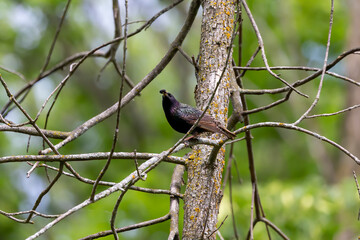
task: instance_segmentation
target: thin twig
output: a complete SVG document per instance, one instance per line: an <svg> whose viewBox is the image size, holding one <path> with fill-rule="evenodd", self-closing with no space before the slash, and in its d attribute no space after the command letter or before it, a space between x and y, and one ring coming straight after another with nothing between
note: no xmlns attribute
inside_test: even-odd
<svg viewBox="0 0 360 240"><path fill-rule="evenodd" d="M14 132L21 133L29 135L37 136L41 136L41 134L33 127L24 127L14 126L10 124L8 125L0 125L0 132L3 131ZM52 130L40 129L40 130L46 137L56 139L63 139L67 138L70 134L70 132L64 132Z"/></svg>
<svg viewBox="0 0 360 240"><path fill-rule="evenodd" d="M167 7L160 11L155 15L145 24L144 25L145 30L147 30L156 19L163 14L176 6L184 0L177 0L177 1L173 3Z"/></svg>
<svg viewBox="0 0 360 240"><path fill-rule="evenodd" d="M232 183L231 166L232 161L234 158L233 151L233 147L234 145L232 143L231 148L231 154L229 158L227 170L229 175L228 174L229 188L229 196L231 213L233 229L234 233L234 237L238 240L239 238L236 226L235 213L234 214L233 200L232 187L233 187ZM226 177L224 180L225 183L226 179Z"/></svg>
<svg viewBox="0 0 360 240"><path fill-rule="evenodd" d="M24 75L14 70L12 70L0 65L0 69L4 70L4 71L8 72L17 76L23 80L26 81L25 77L24 76Z"/></svg>
<svg viewBox="0 0 360 240"><path fill-rule="evenodd" d="M258 39L259 47L260 45L263 61L266 67L268 72L274 77L282 82L294 91L300 95L305 97L309 97L307 95L302 93L296 89L293 85L291 85L281 78L271 70L268 64L267 58L265 52L264 44L262 39L261 34L249 8L245 0L241 0L244 7L245 11L247 14L255 32Z"/></svg>
<svg viewBox="0 0 360 240"><path fill-rule="evenodd" d="M152 225L166 221L170 219L170 214L166 214L165 216L155 219L131 225L121 228L116 229L116 233L128 231ZM94 234L88 236L80 239L78 240L90 240L99 238L107 236L112 234L112 230L106 230L108 231L104 231Z"/></svg>
<svg viewBox="0 0 360 240"><path fill-rule="evenodd" d="M122 79L124 77L125 82L126 82L131 89L135 87L135 83L131 80L129 76L125 74L125 76L122 76L122 72L121 68L120 68L115 60L112 60L113 66L114 66L116 71ZM138 97L139 96L142 94L138 93Z"/></svg>
<svg viewBox="0 0 360 240"><path fill-rule="evenodd" d="M49 146L56 154L60 155L58 151L56 150L54 146L44 134L31 117L26 111L18 102L14 97L10 91L6 83L3 79L1 73L0 76L0 81L2 84L9 98L17 107L24 115L29 121L32 126L33 124L33 126L39 134L46 142Z"/></svg>
<svg viewBox="0 0 360 240"><path fill-rule="evenodd" d="M360 189L358 181L356 175L355 171L353 171L353 174L355 181L358 192L359 197L360 199Z"/></svg>
<svg viewBox="0 0 360 240"><path fill-rule="evenodd" d="M52 181L48 186L48 187L41 192L37 198L32 209L33 211L31 212L26 220L26 221L30 221L35 210L36 210L40 203L42 199L50 190L57 181L58 181L62 174L64 163L60 163L59 171L58 173Z"/></svg>
<svg viewBox="0 0 360 240"><path fill-rule="evenodd" d="M138 176L140 176L141 180L145 181L146 179L146 175L145 175L141 173L140 172L138 168L138 163L136 153L136 148L134 151L134 161L136 169Z"/></svg>
<svg viewBox="0 0 360 240"><path fill-rule="evenodd" d="M270 226L273 230L277 232L279 235L280 236L284 239L287 240L291 239L289 238L274 224L270 221L264 217L258 220L261 221L265 223L267 225L265 226Z"/></svg>
<svg viewBox="0 0 360 240"><path fill-rule="evenodd" d="M219 227L216 228L213 232L209 234L208 238L209 240L211 236L221 228L225 221L228 217L228 215L226 215L224 219L220 224Z"/></svg>
<svg viewBox="0 0 360 240"><path fill-rule="evenodd" d="M245 67L247 67L248 68L254 60L258 53L261 49L261 48L259 45L253 54L248 61ZM247 69L243 69L243 70L237 79L240 77L240 78L244 76L246 72ZM235 69L241 69L236 67L236 66L232 67ZM265 69L267 70L266 66Z"/></svg>
<svg viewBox="0 0 360 240"><path fill-rule="evenodd" d="M274 66L269 68L272 70L296 70L309 71L313 71L317 72L318 71L322 71L322 69L313 67L297 66ZM358 82L348 77L335 73L334 72L326 71L325 74L344 80L357 86L360 86L360 82ZM247 66L243 67L239 66L235 66L232 68L236 69L243 70L242 74L243 76L243 72L248 71L263 71L268 69L265 67L251 67Z"/></svg>
<svg viewBox="0 0 360 240"><path fill-rule="evenodd" d="M141 187L135 186L130 186L129 189L132 190L146 193L157 194L172 195L182 199L183 198L183 194L178 193L163 189L154 189ZM86 178L82 177L81 179L77 178L74 174L63 171L63 175L70 177L75 178L84 183L93 185L95 182L95 180L93 180ZM59 169L55 167L40 163L38 167L42 167L55 171L59 172ZM113 186L117 183L113 182L101 181L100 180L99 185L108 186ZM29 162L27 163L31 166L33 166L33 164Z"/></svg>
<svg viewBox="0 0 360 240"><path fill-rule="evenodd" d="M123 189L129 182L133 181L133 183L137 182L140 178L136 173L138 172L134 171L118 183L111 187L95 195L93 202L89 199L86 200L70 209L66 212L62 214L57 218L42 228L37 232L26 239L27 240L32 240L40 236L59 222L73 213L76 212L85 207L108 196L113 193ZM172 153L174 153L183 149L187 146L182 143L187 136L183 136L175 145L168 150L164 151L157 156L150 159L145 162L139 166L139 170L146 173L150 171L156 167L165 157Z"/></svg>
<svg viewBox="0 0 360 240"><path fill-rule="evenodd" d="M19 223L28 223L32 224L35 222L24 220L26 219L20 219L13 216L12 214L4 212L5 211L0 210L0 214L1 214L9 218L10 219Z"/></svg>
<svg viewBox="0 0 360 240"><path fill-rule="evenodd" d="M178 47L178 49L182 56L191 64L195 66L194 63L193 59L180 47Z"/></svg>
<svg viewBox="0 0 360 240"><path fill-rule="evenodd" d="M57 155L61 155L60 154L54 147L54 146L49 140L41 131L40 129L34 121L21 105L18 102L13 96L10 91L6 83L0 74L0 80L5 89L6 93L10 100L14 102L14 103L30 122L33 126L35 128L50 147ZM64 163L60 163L60 168L59 166L60 171L46 189L44 189L38 197L32 209L32 210L36 210L37 207L40 203L42 199L50 190L55 183L60 178ZM30 213L26 221L30 221L33 214L34 213Z"/></svg>
<svg viewBox="0 0 360 240"><path fill-rule="evenodd" d="M53 40L50 47L49 51L44 64L41 70L40 69L40 73L38 77L39 79L43 73L46 69L49 63L55 46L57 39L59 35L64 21L70 5L71 1L72 0L68 0L66 5L65 6L64 10L62 15L58 26Z"/></svg>
<svg viewBox="0 0 360 240"><path fill-rule="evenodd" d="M207 204L208 207L206 208L205 215L206 215L204 225L202 232L201 239L205 239L205 232L207 225L207 224L209 220L210 208L211 210L210 206L213 200L213 198L212 196L214 192L215 181L213 181L211 187L210 191L209 192L209 196L206 198L207 202L204 201L204 204ZM212 178L212 174L209 174L209 179ZM210 236L206 237L209 238L209 237Z"/></svg>
<svg viewBox="0 0 360 240"><path fill-rule="evenodd" d="M358 104L353 106L352 106L336 112L332 113L328 113L312 115L309 115L305 117L307 119L321 117L325 117L337 115L345 112L350 111L352 110L360 107L360 104Z"/></svg>
<svg viewBox="0 0 360 240"><path fill-rule="evenodd" d="M299 127L292 124L277 122L263 122L254 124L251 125L245 126L235 131L236 134L248 131L249 130L262 127L273 127L284 128L298 131L302 132L319 139L332 145L347 155L352 159L359 165L360 165L360 159L354 155L348 150L339 144L317 133L304 128Z"/></svg>
<svg viewBox="0 0 360 240"><path fill-rule="evenodd" d="M100 81L100 79L103 73L109 64L112 60L111 58L109 59L108 59L104 65L103 65L99 71L98 75L97 73L96 81Z"/></svg>
<svg viewBox="0 0 360 240"><path fill-rule="evenodd" d="M119 88L118 105L116 113L116 123L115 125L113 141L109 156L103 168L100 172L94 184L91 192L90 199L93 200L95 195L96 189L99 182L105 174L111 162L113 153L115 152L115 148L117 143L119 130L119 126L121 114L121 104L123 93L124 78L126 71L125 72L126 66L126 54L127 48L128 24L127 26L128 20L128 2L129 1L125 0L125 21L124 34L123 57L123 64L121 77L122 75L120 86ZM117 0L113 0L114 15L119 14L120 14L119 7ZM120 16L113 16L116 22L116 18L120 18ZM116 45L113 51L116 51L117 47ZM116 233L114 231L114 236L116 235L116 239L118 238L117 237ZM120 26L115 25L118 27Z"/></svg>
<svg viewBox="0 0 360 240"><path fill-rule="evenodd" d="M38 166L40 162L38 160L36 163L32 165L31 169L26 173L26 177L29 178L31 174Z"/></svg>
<svg viewBox="0 0 360 240"><path fill-rule="evenodd" d="M360 189L359 185L355 171L353 171L353 174L357 189L359 197L360 199ZM358 220L360 220L360 210L359 208L358 215Z"/></svg>
<svg viewBox="0 0 360 240"><path fill-rule="evenodd" d="M29 91L36 83L50 75L59 70L61 70L66 66L79 59L83 58L84 56L93 57L105 57L105 54L100 52L95 53L95 52L89 53L92 51L87 51L89 52L80 52L73 55L67 58L56 65L52 68L44 72L39 79L37 78L31 81L14 94L14 96L17 100L22 94L26 95ZM12 102L8 101L4 106L1 111L2 114L6 115L10 110L8 110Z"/></svg>
<svg viewBox="0 0 360 240"><path fill-rule="evenodd" d="M114 238L115 240L119 240L119 239L115 226L115 222L117 214L118 209L121 202L124 196L129 188L132 184L132 182L129 182L125 188L124 186L124 190L121 193L116 202L113 209L111 218L110 223L110 227L114 236Z"/></svg>
<svg viewBox="0 0 360 240"><path fill-rule="evenodd" d="M43 79L51 74L56 71L62 69L62 68L78 59L80 59L75 66L75 70L83 61L89 57L95 56L100 57L106 57L106 53L98 53L97 51L107 46L112 44L123 40L123 37L118 37L87 52L78 53L66 59L58 64L53 68L45 72L39 77L30 82L16 93L14 96L16 99L23 94L27 94L32 86L42 79ZM178 4L184 0L179 0L160 11L135 31L128 35L128 39L129 38L136 35L148 27L160 16L174 7ZM6 116L5 112L10 107L11 101L7 102L1 110L1 114L5 114L3 115Z"/></svg>
<svg viewBox="0 0 360 240"><path fill-rule="evenodd" d="M313 102L309 108L305 112L298 120L294 122L294 125L298 125L312 110L317 104L320 98L320 96L322 89L327 64L330 46L331 35L332 29L333 20L334 4L334 0L331 0L331 7L330 16L329 27L328 38L326 48L325 56L322 70L321 77L316 96Z"/></svg>
<svg viewBox="0 0 360 240"><path fill-rule="evenodd" d="M247 115L255 113L262 111L264 111L271 108L276 106L288 100L292 92L291 88L283 98L273 102L267 105L260 107L249 110L245 110L241 113L244 115Z"/></svg>
<svg viewBox="0 0 360 240"><path fill-rule="evenodd" d="M145 88L158 74L160 74L174 56L178 50L178 46L182 46L181 45L188 33L196 16L197 11L199 7L198 0L192 2L189 9L189 13L182 28L175 39L172 43L169 49L165 55L152 71L147 74L138 84L127 93L121 101L121 108L127 104ZM77 138L83 134L92 127L97 124L103 121L114 114L118 108L118 102L103 112L87 121L74 130L72 132L71 136L62 141L55 146L58 149ZM91 55L95 51L112 43L120 40L120 38L116 38L111 41L96 48L89 52L87 55ZM42 151L41 150L41 154L46 154L50 153L53 149L46 149ZM76 65L76 68L86 57L85 55ZM130 37L130 33L128 37Z"/></svg>
<svg viewBox="0 0 360 240"><path fill-rule="evenodd" d="M255 187L256 182L252 183L252 192L251 203L250 220L250 230L249 228L250 235L250 239L253 240L254 238L253 234L254 220L254 215L255 195L256 185Z"/></svg>
<svg viewBox="0 0 360 240"><path fill-rule="evenodd" d="M257 191L258 191L257 186L257 178L255 168L255 163L252 145L252 139L250 129L247 128L250 124L250 120L248 115L244 115L244 120L245 136L247 152L249 165L250 175L254 193L254 200L256 215L256 217L260 217L259 204L261 204L260 197ZM243 107L243 111L247 111L247 102L244 94L240 92L240 96ZM244 87L243 86L239 72L235 69L235 75L240 88Z"/></svg>
<svg viewBox="0 0 360 240"><path fill-rule="evenodd" d="M93 153L78 154L60 155L19 155L0 157L0 164L4 163L15 162L40 161L53 162L60 162L79 161L102 160L106 159L110 156L110 152L97 152ZM134 153L130 152L114 152L113 159L135 159ZM168 162L185 165L185 159L181 157L171 156L167 156L163 161ZM159 154L151 153L137 153L136 158L145 160L149 159L153 157L159 156Z"/></svg>
<svg viewBox="0 0 360 240"><path fill-rule="evenodd" d="M265 94L276 94L286 92L288 92L290 88L286 86L285 87L274 89L263 89L257 90L245 89L241 89L240 92L246 94L260 95ZM326 66L326 70L329 70L335 66L340 62L346 57L358 51L360 51L360 47L358 48L354 48L344 52L338 56L335 60ZM292 84L294 85L292 86L297 87L303 85L312 80L316 78L322 74L322 69L319 69L319 70L307 77L303 79L298 80ZM359 84L352 82L355 84L359 86L360 86L360 82Z"/></svg>
<svg viewBox="0 0 360 240"><path fill-rule="evenodd" d="M112 3L113 16L114 28L114 37L112 38L117 38L122 36L122 26L121 21L120 10L119 1L117 0L113 0ZM107 53L105 55L110 57L108 62L115 59L115 55L117 50L120 43L120 41L117 42L112 44ZM127 28L128 26L128 22L125 22L124 27Z"/></svg>
<svg viewBox="0 0 360 240"><path fill-rule="evenodd" d="M120 9L118 0L113 0L112 2L113 6L112 10L113 10L114 33L114 38L117 38L122 36L121 26L122 28L121 22ZM110 57L109 58L104 65L100 70L98 74L97 79L99 81L102 74L110 62L116 62L115 57L117 50L120 44L120 41L119 41L112 44L109 49L105 55L106 57Z"/></svg>
<svg viewBox="0 0 360 240"><path fill-rule="evenodd" d="M56 42L59 35L64 21L70 5L71 1L72 0L68 0L63 12L53 40L50 47L49 51L45 60L45 62L39 74L35 80L32 82L36 82L40 80L50 61ZM9 105L7 104L3 107L2 114L6 110ZM25 92L25 96L20 100L20 104L23 101L28 92L28 90L26 94ZM16 94L15 93L15 98L16 98L20 95ZM31 87L33 85L28 84L27 86ZM37 118L36 116L35 120L35 122Z"/></svg>
<svg viewBox="0 0 360 240"><path fill-rule="evenodd" d="M51 215L45 214L32 210L16 212L12 213L8 213L1 210L0 209L0 214L1 214L17 222L22 223L28 223L33 224L33 222L31 221L27 221L24 219L19 219L12 216L23 215L31 213L37 216L39 216L45 218L55 218L59 216L60 215Z"/></svg>

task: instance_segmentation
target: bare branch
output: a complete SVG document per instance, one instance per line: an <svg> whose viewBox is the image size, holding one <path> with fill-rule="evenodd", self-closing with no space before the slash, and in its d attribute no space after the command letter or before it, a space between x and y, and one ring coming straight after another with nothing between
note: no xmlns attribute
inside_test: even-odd
<svg viewBox="0 0 360 240"><path fill-rule="evenodd" d="M23 94L28 92L31 87L39 81L47 76L73 62L78 59L80 59L76 65L74 71L86 58L94 56L102 57L106 57L106 53L102 53L96 52L100 49L112 44L123 40L123 37L120 36L98 47L97 47L90 51L86 52L78 53L66 59L58 64L52 69L45 72L39 77L30 82L15 94L13 95L17 99ZM178 4L184 0L179 0L165 8L155 15L149 20L139 28L127 36L129 38L139 33L143 30L150 26L157 18L174 7ZM1 111L1 114L4 114L9 107L11 103L11 101L5 104L5 105Z"/></svg>
<svg viewBox="0 0 360 240"><path fill-rule="evenodd" d="M131 80L129 76L125 74L124 79L126 83L127 83L130 88L134 88L135 86L134 82ZM118 73L121 78L123 78L122 72L121 68L120 68L115 60L112 61L114 67L115 67L116 72ZM140 96L140 93L138 93L138 96Z"/></svg>
<svg viewBox="0 0 360 240"><path fill-rule="evenodd" d="M309 71L313 71L317 72L318 71L322 71L322 69L313 67L297 66L274 66L269 68L272 70L296 70ZM350 78L333 72L327 71L326 70L325 74L344 80L348 82L357 86L360 86L360 82L358 82ZM248 71L260 71L267 70L266 67L246 67L248 66L243 67L237 66L232 67L235 69L243 70L243 72ZM245 88L244 92L244 94L246 90Z"/></svg>
<svg viewBox="0 0 360 240"><path fill-rule="evenodd" d="M360 199L360 189L359 185L355 171L353 171L353 174L357 189L359 197ZM358 220L360 220L360 210L359 208L358 216Z"/></svg>
<svg viewBox="0 0 360 240"><path fill-rule="evenodd" d="M286 92L288 92L290 88L288 87L282 87L284 88L270 89L251 90L247 89L241 89L241 93L248 94L258 95L267 94L276 94ZM332 62L326 66L326 71L332 68L346 57L358 51L360 51L360 47L358 48L354 48L347 51L341 54ZM322 70L320 69L313 74L303 79L299 80L293 83L293 86L296 87L300 86L314 79L322 74ZM356 85L360 85L360 83L356 84L355 82Z"/></svg>
<svg viewBox="0 0 360 240"><path fill-rule="evenodd" d="M262 55L263 60L268 72L274 77L284 83L288 87L300 95L305 97L309 97L305 94L304 94L297 90L296 89L293 85L291 85L281 78L271 70L268 64L267 58L265 52L264 44L259 30L255 21L247 4L245 0L241 0L242 4L244 7L245 11L247 14L255 32L258 39L259 45L261 49Z"/></svg>
<svg viewBox="0 0 360 240"><path fill-rule="evenodd" d="M207 237L210 238L215 232L219 232L218 231L224 223L226 220L228 216L229 215L225 216L224 220L220 223L219 227L218 227Z"/></svg>
<svg viewBox="0 0 360 240"><path fill-rule="evenodd" d="M14 216L27 214L31 213L37 216L39 216L45 218L55 218L59 216L60 215L51 215L43 214L39 212L32 210L18 212L10 213L5 212L1 210L0 209L0 214L1 214L17 222L22 223L28 223L33 224L33 222L32 221L28 221L24 219L19 219L12 216Z"/></svg>
<svg viewBox="0 0 360 240"><path fill-rule="evenodd" d="M256 183L255 181L252 185L251 205L250 218L250 227L249 231L250 235L250 239L253 240L254 238L253 234L254 222L254 213L255 197L256 187Z"/></svg>
<svg viewBox="0 0 360 240"><path fill-rule="evenodd" d="M331 36L333 20L334 4L334 0L331 0L331 4L330 19L329 28L328 37L325 55L323 66L322 70L321 77L318 89L316 96L313 102L309 108L307 110L298 120L294 122L294 126L298 124L309 114L319 101L325 74L328 58L329 53Z"/></svg>
<svg viewBox="0 0 360 240"><path fill-rule="evenodd" d="M257 179L255 167L255 163L253 149L251 132L249 131L248 127L250 124L250 119L248 115L244 115L244 120L245 136L247 152L248 159L249 165L250 175L252 186L254 202L256 217L259 218L260 216L260 211L261 205L260 196L258 193L257 183ZM247 106L247 102L244 94L240 92L240 96L243 107L243 111L246 112L248 108ZM241 78L241 76L238 71L234 70L236 76L239 87L242 88L243 86ZM250 227L250 237L252 237L252 225ZM250 220L251 224L252 223L254 218L252 217ZM251 209L251 215L253 215L253 209ZM250 65L250 61L252 61L251 58L247 65ZM256 52L252 58L256 56L257 50Z"/></svg>
<svg viewBox="0 0 360 240"><path fill-rule="evenodd" d="M180 239L179 228L178 223L179 225L179 197L178 197L174 195L170 197L170 212L169 210L170 218L170 233L168 237L168 240L178 240ZM178 194L180 194L181 187L183 180L183 176L185 169L186 168L182 165L176 165L173 172L170 188L170 192L174 192Z"/></svg>
<svg viewBox="0 0 360 240"><path fill-rule="evenodd" d="M95 153L78 154L62 155L26 155L10 156L0 157L0 164L4 163L15 162L40 161L53 162L83 161L96 160L103 160L108 158L110 154L109 152L97 152ZM159 154L149 153L136 153L136 157L132 152L114 152L113 159L136 159L134 158L143 159L148 159L159 156ZM167 156L163 161L184 165L185 163L184 158L172 156Z"/></svg>
<svg viewBox="0 0 360 240"><path fill-rule="evenodd" d="M31 212L26 220L26 221L30 221L35 210L36 210L40 203L42 199L50 190L59 179L61 177L63 169L64 163L60 163L59 171L58 173L52 181L48 186L48 187L41 192L38 197L32 209L33 211Z"/></svg>
<svg viewBox="0 0 360 240"><path fill-rule="evenodd" d="M195 18L199 5L198 0L193 0L190 6L188 15L182 28L175 39L170 46L170 48L162 59L151 72L147 74L143 80L139 82L136 86L127 93L121 101L120 109L127 104L153 80L167 65L170 61L175 55L182 43L190 29ZM80 126L73 131L71 135L63 141L54 146L58 149L77 138L83 134L89 129L95 125L103 121L114 114L118 107L118 102L98 115L90 119ZM52 149L47 148L40 153L45 154L50 153ZM107 43L106 45L110 44L119 39L115 39ZM106 44L103 45L90 52L94 52L99 49ZM76 66L78 66L79 62Z"/></svg>
<svg viewBox="0 0 360 240"><path fill-rule="evenodd" d="M38 77L36 78L40 78L43 73L46 69L50 61L51 56L55 46L57 39L59 35L68 10L71 2L71 0L68 0L63 12L53 40L50 47L49 51L44 64L42 68Z"/></svg>
<svg viewBox="0 0 360 240"><path fill-rule="evenodd" d="M59 155L59 152L55 149L53 145L49 140L43 133L41 130L30 116L25 110L18 102L11 93L6 83L3 79L0 73L0 80L10 100L15 103L15 104L24 115L29 121L33 126L39 134L55 153Z"/></svg>
<svg viewBox="0 0 360 240"><path fill-rule="evenodd" d="M276 122L263 122L246 126L245 126L235 131L236 134L243 132L245 132L248 130L257 128L262 127L274 127L285 128L302 132L312 136L328 143L339 149L341 151L347 155L352 159L359 165L360 165L360 161L358 158L345 148L339 144L319 134L309 130L291 124Z"/></svg>
<svg viewBox="0 0 360 240"><path fill-rule="evenodd" d="M166 221L170 219L170 214L168 214L164 216L159 218L143 222L127 226L127 227L120 228L116 229L116 233L128 231L152 225ZM112 234L112 231L110 230L106 230L108 231L104 231L94 234L88 236L80 239L78 240L89 240L96 239L98 238L107 236Z"/></svg>
<svg viewBox="0 0 360 240"><path fill-rule="evenodd" d="M350 111L359 107L360 107L360 104L358 104L353 106L352 106L348 108L346 108L342 110L332 113L327 113L314 115L310 115L306 116L306 119L321 117L325 117L337 115L345 112Z"/></svg>
<svg viewBox="0 0 360 240"><path fill-rule="evenodd" d="M0 70L1 69L7 72L8 72L17 76L23 80L26 81L26 80L23 74L22 74L18 72L7 68L3 66L0 66Z"/></svg>
<svg viewBox="0 0 360 240"><path fill-rule="evenodd" d="M137 175L137 171L134 171L121 181L113 186L95 195L92 201L90 198L77 205L70 209L66 212L62 214L57 218L42 228L37 232L31 236L26 239L28 240L32 240L38 237L43 234L52 227L59 222L73 213L78 211L83 208L108 196L111 194L120 190L122 191L125 186L131 182L136 183L141 177ZM181 150L187 146L180 143L184 140L185 136L179 140L173 147L166 151L164 151L156 157L151 158L139 166L139 170L146 173L156 167L164 158L170 154Z"/></svg>
<svg viewBox="0 0 360 240"><path fill-rule="evenodd" d="M137 191L154 194L174 195L182 199L183 198L183 194L178 194L178 193L163 189L155 189L140 187L134 186L130 186L129 189L132 190ZM80 179L74 175L74 174L63 171L63 175L70 177L75 178L84 183L93 185L96 181L87 178L81 177L81 179ZM43 167L58 172L59 170L58 168L44 164L39 163L38 167ZM98 185L109 186L113 186L117 183L113 182L100 181ZM27 163L32 166L33 164L29 162Z"/></svg>
<svg viewBox="0 0 360 240"><path fill-rule="evenodd" d="M121 83L119 89L118 104L116 114L116 125L115 125L113 141L109 156L103 168L100 172L94 184L91 192L90 199L93 200L95 195L96 189L99 182L105 174L111 162L113 153L114 153L118 138L120 118L121 116L121 104L123 93L123 89L126 72L126 58L128 30L128 4L127 0L125 0L125 19L124 36L123 59L123 63ZM113 8L114 14L115 28L119 28L121 24L117 24L120 18L120 12L118 2L117 0L113 0ZM114 58L117 47L118 46L113 44L109 52L112 55L111 58ZM117 240L118 237L114 230L114 223L115 222L111 221L111 227L114 232L114 236ZM120 34L120 29L115 29L115 34ZM127 191L123 191L124 194ZM113 216L112 220L115 217Z"/></svg>
<svg viewBox="0 0 360 240"><path fill-rule="evenodd" d="M121 202L125 194L129 188L132 184L132 182L129 182L122 192L117 200L113 209L111 218L110 223L111 230L114 236L114 238L115 240L119 240L115 226L115 222L118 209ZM138 175L140 178L142 177Z"/></svg>
<svg viewBox="0 0 360 240"><path fill-rule="evenodd" d="M261 221L265 223L266 223L267 226L269 226L279 234L279 237L280 235L283 239L287 240L291 239L289 238L274 224L267 219L263 217L264 218L262 218L258 221Z"/></svg>
<svg viewBox="0 0 360 240"><path fill-rule="evenodd" d="M34 136L41 136L41 134L33 127L21 127L4 125L0 125L0 131L14 132L26 134ZM56 139L63 139L67 138L70 134L70 132L64 132L53 130L40 129L40 130L46 137Z"/></svg>
<svg viewBox="0 0 360 240"><path fill-rule="evenodd" d="M22 220L24 219L19 219L15 217L13 217L13 214L4 212L5 211L0 210L0 214L1 214L9 218L10 219L20 223L29 223L33 224L33 222L32 221Z"/></svg>
<svg viewBox="0 0 360 240"><path fill-rule="evenodd" d="M360 199L360 189L358 181L356 175L355 171L353 171L353 175L355 180L356 185L359 197Z"/></svg>

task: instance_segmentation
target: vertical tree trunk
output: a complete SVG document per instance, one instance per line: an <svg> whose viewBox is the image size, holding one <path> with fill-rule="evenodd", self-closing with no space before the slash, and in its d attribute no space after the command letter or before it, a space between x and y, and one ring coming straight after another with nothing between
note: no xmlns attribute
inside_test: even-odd
<svg viewBox="0 0 360 240"><path fill-rule="evenodd" d="M195 92L196 103L198 108L203 110L206 106L215 87L220 79L221 83L211 104L208 111L217 121L226 126L229 100L230 84L230 79L235 76L231 68L232 51L230 53L229 62L226 64L226 60L229 52L234 22L234 12L235 6L234 2L217 0L213 1L204 0L203 3L203 14L201 30L201 40L200 47L198 80ZM215 163L211 167L207 164L212 147L203 145L197 145L188 159L188 179L187 186L184 198L184 216L183 239L216 239L216 233L215 232L218 219L219 206L222 196L220 189L223 169L225 162L225 148L219 150ZM205 136L218 139L224 135L204 133ZM220 77L226 65L227 68L221 80Z"/></svg>
<svg viewBox="0 0 360 240"><path fill-rule="evenodd" d="M343 133L343 146L346 146L348 150L357 156L360 156L360 150L359 146L360 138L360 126L359 122L360 116L360 110L358 109L346 113L345 118ZM359 29L360 17L359 13L360 9L360 2L357 0L349 0L348 5L350 9L350 21L349 34L348 49L359 47L360 43L360 27ZM353 55L349 56L346 62L349 77L353 79L358 81L360 78L360 55ZM352 169L355 169L356 164L345 157L342 157L337 171L337 176L338 180L342 179L345 176L349 177L352 176ZM347 95L347 102L346 106L352 106L360 103L360 89L349 84Z"/></svg>

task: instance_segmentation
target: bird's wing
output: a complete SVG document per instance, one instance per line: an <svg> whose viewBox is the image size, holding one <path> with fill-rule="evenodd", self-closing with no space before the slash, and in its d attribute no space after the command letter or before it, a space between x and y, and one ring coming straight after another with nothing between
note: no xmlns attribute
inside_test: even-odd
<svg viewBox="0 0 360 240"><path fill-rule="evenodd" d="M185 104L181 104L180 108L184 118L188 121L189 124L193 125L198 119L201 115L202 111ZM203 129L206 131L215 132L219 132L219 129L215 121L209 114L205 113L198 124L198 127Z"/></svg>
<svg viewBox="0 0 360 240"><path fill-rule="evenodd" d="M197 126L198 129L203 129L201 130L216 133L220 133L224 134L229 138L233 139L237 136L236 135L224 127L223 127L208 114L206 112L199 122ZM185 120L188 124L193 125L198 119L201 115L202 111L185 104L181 104L177 112L182 115L180 117Z"/></svg>
<svg viewBox="0 0 360 240"><path fill-rule="evenodd" d="M190 124L194 124L196 120L200 117L202 112L199 110L193 107L186 104L181 104L178 110L178 112L182 115L181 117L187 120Z"/></svg>

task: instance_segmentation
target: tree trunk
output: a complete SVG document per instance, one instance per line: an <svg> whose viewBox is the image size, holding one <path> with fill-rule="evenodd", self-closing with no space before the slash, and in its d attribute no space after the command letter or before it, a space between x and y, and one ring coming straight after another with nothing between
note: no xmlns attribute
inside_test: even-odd
<svg viewBox="0 0 360 240"><path fill-rule="evenodd" d="M213 100L207 112L214 117L217 121L226 126L229 100L230 84L230 79L235 77L231 67L232 51L230 53L228 64L226 64L233 31L235 3L228 1L211 1L205 0L203 3L203 14L201 30L200 51L198 64L199 69L195 96L197 107L204 110L217 83L221 82ZM214 163L209 166L208 162L213 146L197 145L194 149L188 160L188 179L187 186L184 198L184 216L183 239L216 239L216 226L218 219L219 206L222 198L221 187L222 172L225 162L225 149L221 148ZM221 134L214 134L204 133L202 136L210 137L214 139L224 138ZM220 78L226 65L226 69L222 78Z"/></svg>
<svg viewBox="0 0 360 240"><path fill-rule="evenodd" d="M345 118L343 133L343 145L351 152L356 156L360 156L360 150L359 146L360 138L360 126L359 122L360 116L360 112L359 108L354 110L346 113ZM350 19L349 36L348 49L359 47L360 43L360 30L359 25L360 21L360 17L359 13L360 9L360 2L357 0L349 0L348 3L350 10ZM352 55L347 58L347 66L348 76L353 79L358 81L360 78L360 55ZM342 157L338 168L337 175L338 181L344 177L352 177L352 171L357 165L352 161L345 157ZM360 103L360 89L349 84L347 95L347 101L346 106L352 106Z"/></svg>

